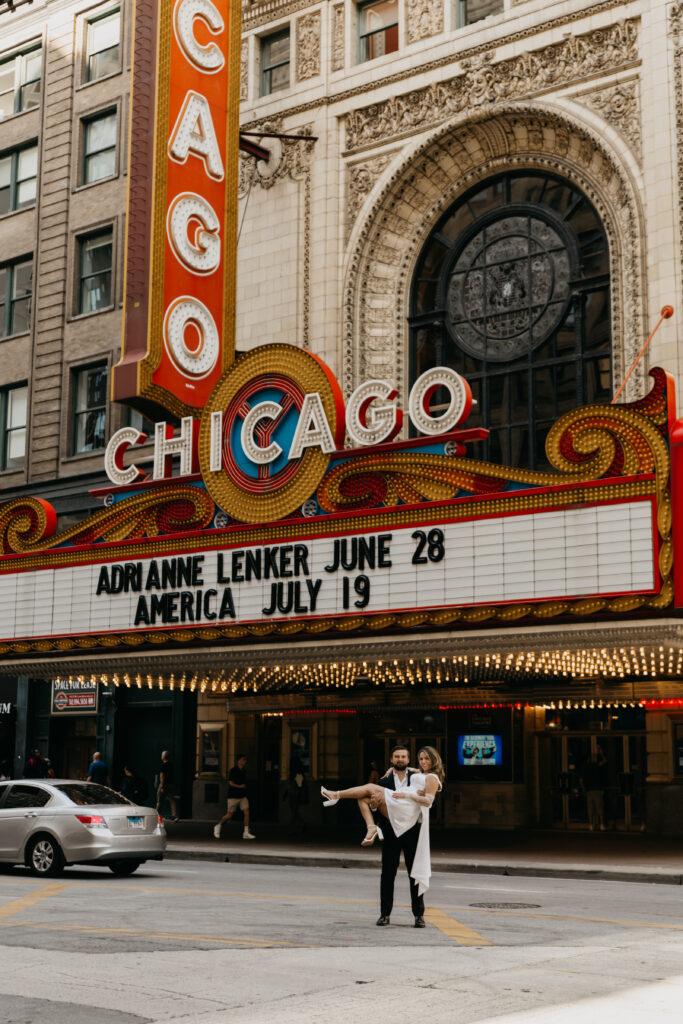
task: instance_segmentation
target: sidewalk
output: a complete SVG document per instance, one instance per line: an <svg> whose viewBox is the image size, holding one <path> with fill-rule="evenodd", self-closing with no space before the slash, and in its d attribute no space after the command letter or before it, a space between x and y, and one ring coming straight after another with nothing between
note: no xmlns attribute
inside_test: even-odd
<svg viewBox="0 0 683 1024"><path fill-rule="evenodd" d="M664 883L683 885L683 838L662 838L640 833L579 833L556 831L436 831L432 833L432 863L434 871ZM257 838L253 841L241 840L241 825L226 824L221 841L211 837L212 822L185 820L177 823L167 822L168 842L166 857L245 863L314 867L377 868L380 856L379 843L369 849L361 848L362 829L312 829L299 836L288 836L286 826L270 824L252 826Z"/></svg>

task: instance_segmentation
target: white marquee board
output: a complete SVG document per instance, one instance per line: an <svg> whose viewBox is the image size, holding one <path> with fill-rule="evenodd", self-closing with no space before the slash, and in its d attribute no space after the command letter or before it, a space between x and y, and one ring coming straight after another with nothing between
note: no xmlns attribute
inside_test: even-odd
<svg viewBox="0 0 683 1024"><path fill-rule="evenodd" d="M406 527L338 537L327 536L247 548L232 547L171 556L0 574L0 640L171 628L378 613L652 592L656 589L656 536L651 499L637 499L617 503ZM354 543L366 556L362 565L337 565L340 553L352 557ZM180 562L187 575L181 582L172 580ZM255 578L259 560L262 578ZM247 562L253 571L247 580Z"/></svg>

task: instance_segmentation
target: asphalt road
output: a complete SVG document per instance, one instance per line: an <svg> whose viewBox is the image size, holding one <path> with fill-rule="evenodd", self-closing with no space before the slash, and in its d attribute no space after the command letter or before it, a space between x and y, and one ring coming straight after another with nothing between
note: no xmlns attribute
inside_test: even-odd
<svg viewBox="0 0 683 1024"><path fill-rule="evenodd" d="M583 1024L677 1022L683 1020L683 886L437 873L433 876L424 931L412 928L406 874L399 873L391 927L376 928L379 876L369 871L169 861L145 865L130 879L115 878L105 869L68 869L58 880L34 880L20 868L0 876L0 1024L147 1024L302 1024L401 1021L422 1017L455 1024L494 1021L498 1024L575 1024L578 1014Z"/></svg>

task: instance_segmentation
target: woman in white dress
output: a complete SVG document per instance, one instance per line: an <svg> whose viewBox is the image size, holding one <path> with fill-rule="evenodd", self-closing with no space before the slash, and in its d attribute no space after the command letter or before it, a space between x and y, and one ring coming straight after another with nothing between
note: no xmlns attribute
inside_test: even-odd
<svg viewBox="0 0 683 1024"><path fill-rule="evenodd" d="M432 747L423 747L418 754L419 772L413 772L409 777L407 788L397 791L374 784L368 784L340 791L331 791L321 786L321 793L325 799L324 806L332 806L342 799L356 799L368 829L361 845L366 846L372 845L376 838L383 839L383 834L373 817L373 810L379 810L389 821L396 835L401 835L420 821L421 827L411 875L418 884L420 896L428 887L431 873L429 839L429 810L437 792L441 790L444 776L443 766L439 753Z"/></svg>

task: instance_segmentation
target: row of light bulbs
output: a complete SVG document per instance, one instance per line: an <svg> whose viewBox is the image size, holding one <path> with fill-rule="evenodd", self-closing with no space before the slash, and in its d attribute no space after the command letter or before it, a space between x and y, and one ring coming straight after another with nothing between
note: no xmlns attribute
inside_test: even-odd
<svg viewBox="0 0 683 1024"><path fill-rule="evenodd" d="M347 660L328 662L250 666L239 665L230 670L223 669L216 675L194 673L169 676L127 672L86 676L70 676L68 680L134 688L184 690L228 694L308 690L349 690L360 684L370 687L416 687L466 684L475 685L488 681L522 681L525 677L542 678L549 682L564 680L679 678L683 677L683 648L660 647L656 650L642 647L513 652L464 655L436 658L380 659L375 662Z"/></svg>

